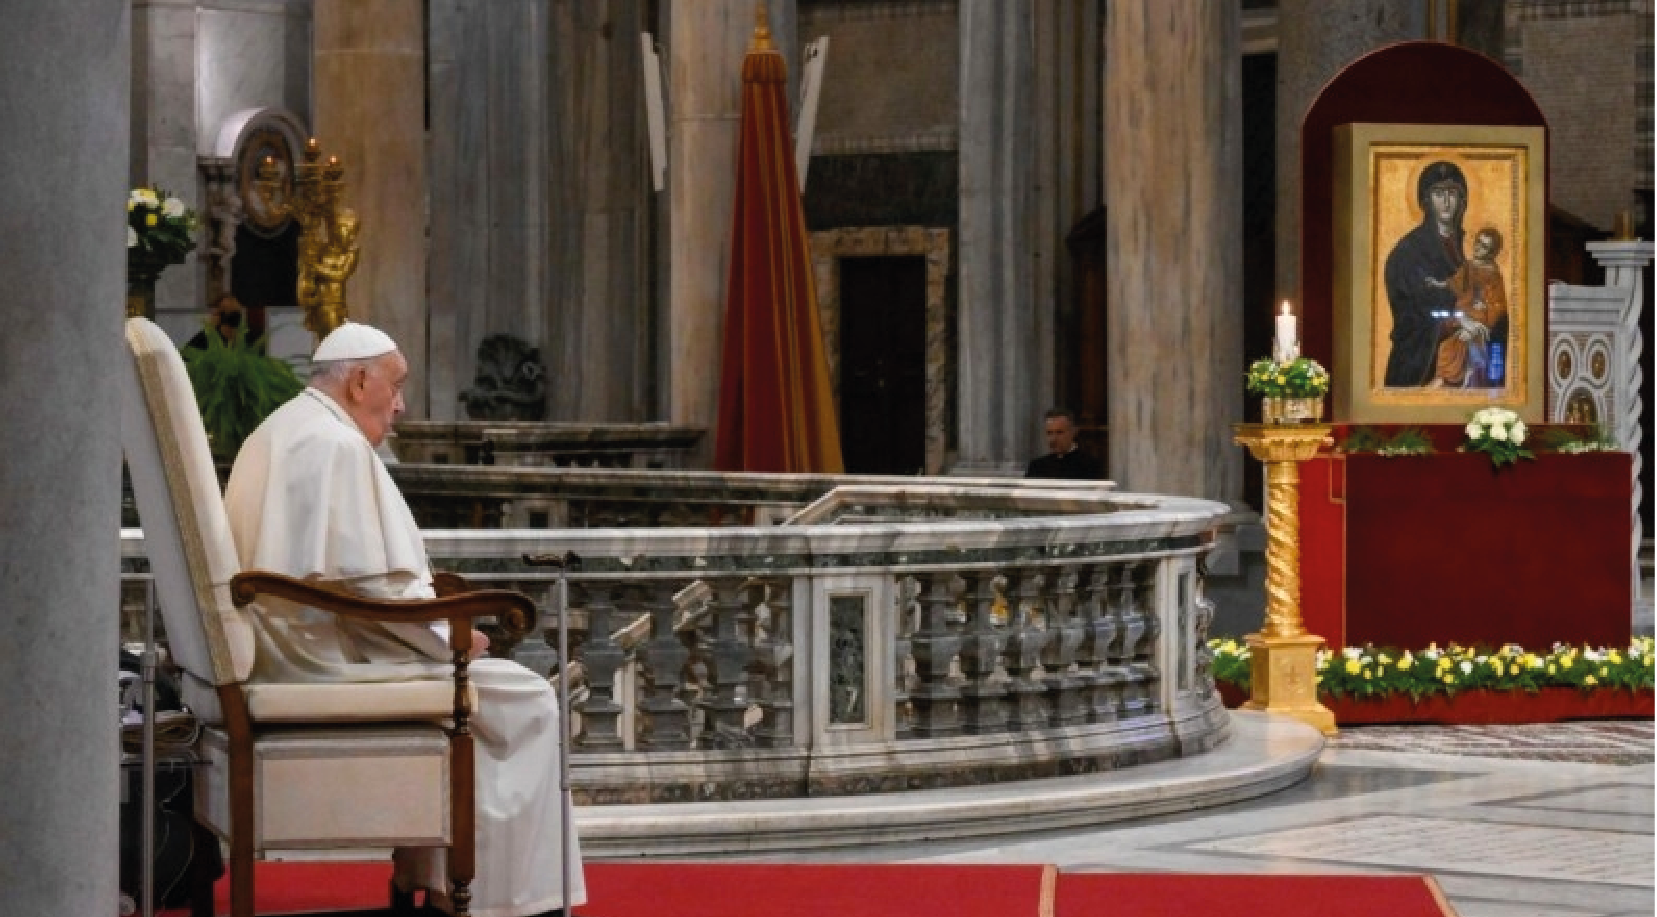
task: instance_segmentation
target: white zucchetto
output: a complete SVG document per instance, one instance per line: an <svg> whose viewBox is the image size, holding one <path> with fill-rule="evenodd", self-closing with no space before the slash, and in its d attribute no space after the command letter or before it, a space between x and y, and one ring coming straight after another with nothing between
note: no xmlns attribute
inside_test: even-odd
<svg viewBox="0 0 1657 917"><path fill-rule="evenodd" d="M343 323L323 339L312 356L312 362L318 363L345 360L368 359L386 354L398 349L395 341L382 331L369 325L347 321Z"/></svg>

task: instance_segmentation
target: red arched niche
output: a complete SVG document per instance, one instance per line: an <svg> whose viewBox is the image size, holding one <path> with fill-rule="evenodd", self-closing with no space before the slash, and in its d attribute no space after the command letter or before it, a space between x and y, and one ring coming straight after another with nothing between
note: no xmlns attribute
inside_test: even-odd
<svg viewBox="0 0 1657 917"><path fill-rule="evenodd" d="M1301 193L1302 197L1300 291L1303 352L1329 367L1338 385L1344 368L1333 366L1334 238L1332 220L1333 128L1347 123L1380 123L1547 126L1541 111L1525 87L1501 64L1477 52L1439 42L1413 41L1388 46L1359 58L1336 75L1314 99L1301 124Z"/></svg>

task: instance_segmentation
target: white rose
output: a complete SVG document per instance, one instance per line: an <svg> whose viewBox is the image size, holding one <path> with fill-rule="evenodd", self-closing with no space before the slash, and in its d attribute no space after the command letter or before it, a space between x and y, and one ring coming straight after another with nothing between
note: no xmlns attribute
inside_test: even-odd
<svg viewBox="0 0 1657 917"><path fill-rule="evenodd" d="M1470 674L1473 670L1473 663L1468 660L1462 660L1459 665L1461 671L1465 674Z"/></svg>
<svg viewBox="0 0 1657 917"><path fill-rule="evenodd" d="M185 209L183 202L175 197L168 197L162 206L162 211L164 215L170 218L175 218L183 216Z"/></svg>
<svg viewBox="0 0 1657 917"><path fill-rule="evenodd" d="M1521 444L1525 439L1527 432L1527 428L1523 422L1519 421L1514 423L1510 431L1510 439L1515 444Z"/></svg>
<svg viewBox="0 0 1657 917"><path fill-rule="evenodd" d="M138 246L138 236L132 227L128 225L127 242L127 247L130 248Z"/></svg>
<svg viewBox="0 0 1657 917"><path fill-rule="evenodd" d="M1466 436L1470 439L1479 439L1483 434L1483 429L1477 421L1468 423L1465 429Z"/></svg>
<svg viewBox="0 0 1657 917"><path fill-rule="evenodd" d="M1508 433L1506 428L1499 424L1492 424L1489 434L1491 439L1498 441L1506 441L1508 438Z"/></svg>

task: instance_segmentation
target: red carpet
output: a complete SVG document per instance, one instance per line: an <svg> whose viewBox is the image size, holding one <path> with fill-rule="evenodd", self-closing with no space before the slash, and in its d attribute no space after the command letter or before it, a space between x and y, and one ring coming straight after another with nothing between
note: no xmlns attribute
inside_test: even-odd
<svg viewBox="0 0 1657 917"><path fill-rule="evenodd" d="M1058 877L1057 905L1053 917L1096 917L1107 914L1129 917L1184 917L1188 915L1225 915L1229 917L1321 917L1337 913L1343 917L1455 917L1432 878L1413 875L1382 876L1350 875L1221 875L1065 873Z"/></svg>
<svg viewBox="0 0 1657 917"><path fill-rule="evenodd" d="M586 864L590 903L575 909L580 917L943 917L1214 917L1326 917L1456 917L1431 878L1412 875L1232 875L1063 873L1044 865L775 864L629 862ZM270 863L256 864L257 910L261 916L351 911L365 915L385 906L390 863ZM228 912L227 882L218 883L218 913Z"/></svg>

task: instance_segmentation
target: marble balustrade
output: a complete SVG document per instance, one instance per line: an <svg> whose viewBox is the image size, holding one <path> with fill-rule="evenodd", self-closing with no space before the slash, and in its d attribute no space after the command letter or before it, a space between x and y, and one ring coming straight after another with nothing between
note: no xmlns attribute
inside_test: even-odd
<svg viewBox="0 0 1657 917"><path fill-rule="evenodd" d="M1190 498L1118 493L1096 485L908 479L901 483L862 480L834 488L776 525L679 528L428 530L427 543L434 565L484 585L519 589L537 598L543 613L535 631L515 645L499 639L495 648L542 672L557 673L559 575L532 558L573 552L581 561L569 574L574 786L579 800L602 804L864 793L1084 773L1201 752L1223 741L1230 729L1208 671L1204 640L1213 609L1203 597L1201 565L1225 506ZM142 534L122 531L129 603L142 600Z"/></svg>

